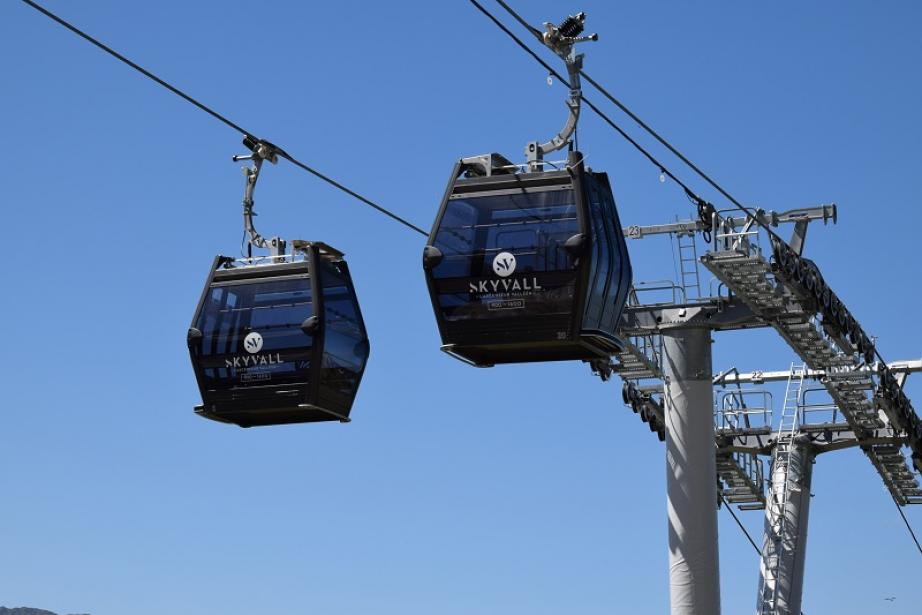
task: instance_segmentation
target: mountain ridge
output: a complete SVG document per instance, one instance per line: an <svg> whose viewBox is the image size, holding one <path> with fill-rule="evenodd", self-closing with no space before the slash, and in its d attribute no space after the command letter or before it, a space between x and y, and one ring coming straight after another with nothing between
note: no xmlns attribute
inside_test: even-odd
<svg viewBox="0 0 922 615"><path fill-rule="evenodd" d="M0 606L0 615L58 615L55 613L47 610L30 607L17 607L9 608ZM88 614L78 614L81 615L90 615Z"/></svg>

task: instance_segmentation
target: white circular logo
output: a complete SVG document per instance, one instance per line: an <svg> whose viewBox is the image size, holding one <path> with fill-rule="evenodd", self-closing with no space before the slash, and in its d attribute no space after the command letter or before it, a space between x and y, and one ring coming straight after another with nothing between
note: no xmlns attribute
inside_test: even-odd
<svg viewBox="0 0 922 615"><path fill-rule="evenodd" d="M246 351L252 354L259 352L263 346L263 338L259 332L250 332L244 339L244 347Z"/></svg>
<svg viewBox="0 0 922 615"><path fill-rule="evenodd" d="M508 277L514 273L516 266L516 260L514 255L508 252L501 252L494 257L492 266L495 273L501 277Z"/></svg>

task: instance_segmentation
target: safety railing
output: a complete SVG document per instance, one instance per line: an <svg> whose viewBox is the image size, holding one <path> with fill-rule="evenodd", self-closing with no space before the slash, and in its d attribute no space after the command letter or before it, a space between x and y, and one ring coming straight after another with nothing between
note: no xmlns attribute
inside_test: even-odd
<svg viewBox="0 0 922 615"><path fill-rule="evenodd" d="M737 251L749 256L762 256L759 227L755 218L750 215L746 216L744 223L738 228L732 217L720 215L734 210L721 210L714 213L712 217L712 241L716 251Z"/></svg>
<svg viewBox="0 0 922 615"><path fill-rule="evenodd" d="M770 391L763 389L741 389L717 391L715 395L715 427L720 430L741 430L758 428L771 427L773 408L773 398Z"/></svg>
<svg viewBox="0 0 922 615"><path fill-rule="evenodd" d="M629 296L629 305L643 305L647 306L664 305L679 305L687 303L687 296L683 287L670 280L654 280L635 283ZM661 301L640 301L639 293L649 294L658 293L669 293L669 299Z"/></svg>

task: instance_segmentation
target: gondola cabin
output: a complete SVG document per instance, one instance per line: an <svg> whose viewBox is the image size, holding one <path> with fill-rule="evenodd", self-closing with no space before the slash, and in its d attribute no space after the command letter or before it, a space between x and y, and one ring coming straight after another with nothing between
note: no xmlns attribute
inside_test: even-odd
<svg viewBox="0 0 922 615"><path fill-rule="evenodd" d="M369 354L369 343L349 271L341 253L321 243L296 242L291 255L237 260L220 256L216 258L187 336L188 346L203 402L194 409L203 417L246 427L290 423L329 421L347 422Z"/></svg>
<svg viewBox="0 0 922 615"><path fill-rule="evenodd" d="M518 173L516 167L497 154L466 159L455 166L437 218L424 251L424 269L443 345L443 351L478 366L521 362L605 359L622 348L618 328L632 279L631 265L607 175L585 169L581 153L571 151L565 166L558 170Z"/></svg>

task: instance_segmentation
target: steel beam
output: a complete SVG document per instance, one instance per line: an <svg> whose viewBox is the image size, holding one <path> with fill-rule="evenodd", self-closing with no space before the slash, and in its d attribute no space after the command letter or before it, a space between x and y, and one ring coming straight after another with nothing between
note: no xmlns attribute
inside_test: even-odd
<svg viewBox="0 0 922 615"><path fill-rule="evenodd" d="M822 220L825 224L828 220L837 221L837 209L835 203L811 208L794 209L782 212L755 210L759 220L771 226L777 226L783 223L802 223L814 220ZM702 222L695 220L689 220L672 223L642 226L634 225L622 229L625 238L639 239L645 236L671 233L688 234L706 230L706 225ZM737 227L746 224L751 218L747 216L738 218L730 217L723 218L730 226Z"/></svg>
<svg viewBox="0 0 922 615"><path fill-rule="evenodd" d="M619 331L625 336L641 336L654 334L665 328L672 326L692 326L718 331L765 327L769 325L759 318L748 306L734 298L712 298L698 302L683 304L670 304L627 306L624 311Z"/></svg>
<svg viewBox="0 0 922 615"><path fill-rule="evenodd" d="M714 385L762 384L768 382L786 381L790 374L790 370L768 371L757 371L746 373L739 373L734 370L729 370L714 377ZM905 374L922 372L922 359L892 362L887 365L894 373ZM804 378L818 380L826 376L826 371L821 369L807 369ZM878 373L878 364L876 363L869 367L866 366L858 370L854 370L855 374L872 373ZM837 372L838 376L842 372Z"/></svg>

